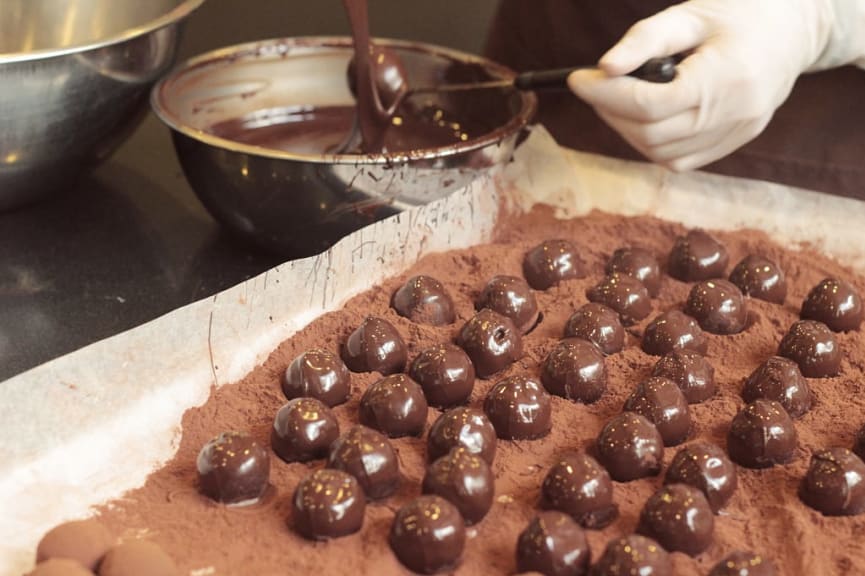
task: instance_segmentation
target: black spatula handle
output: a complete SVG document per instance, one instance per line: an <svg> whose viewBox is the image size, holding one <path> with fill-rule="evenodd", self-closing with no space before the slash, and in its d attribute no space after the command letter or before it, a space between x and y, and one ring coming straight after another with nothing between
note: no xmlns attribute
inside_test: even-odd
<svg viewBox="0 0 865 576"><path fill-rule="evenodd" d="M514 86L522 90L536 90L567 89L567 77L575 71L586 67L574 67L526 72L518 75L514 81ZM629 74L629 76L654 83L668 83L676 78L676 66L680 59L671 55L670 57L655 58L651 59Z"/></svg>

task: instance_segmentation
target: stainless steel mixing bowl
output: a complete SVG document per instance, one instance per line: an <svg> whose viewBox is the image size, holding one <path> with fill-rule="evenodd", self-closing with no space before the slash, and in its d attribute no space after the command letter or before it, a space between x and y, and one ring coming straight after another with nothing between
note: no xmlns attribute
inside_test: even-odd
<svg viewBox="0 0 865 576"><path fill-rule="evenodd" d="M459 110L461 117L482 116L491 127L488 131L453 145L398 154L369 155L296 153L241 143L220 137L214 127L233 122L262 123L285 115L299 118L314 108L351 105L354 101L347 84L346 69L353 52L349 38L310 37L272 40L230 47L203 55L180 66L153 88L152 104L158 116L172 129L175 146L185 174L205 206L226 228L258 244L295 258L320 252L345 235L372 222L455 191L510 159L518 137L533 115L537 102L533 94L507 90L436 95L444 110ZM405 41L381 40L404 64L409 85L416 85L513 77L512 70L476 56L426 44Z"/></svg>
<svg viewBox="0 0 865 576"><path fill-rule="evenodd" d="M173 63L182 21L205 0L0 0L0 210L20 205L52 192L70 188L78 175L109 155L132 130L146 111L147 96L152 85Z"/></svg>

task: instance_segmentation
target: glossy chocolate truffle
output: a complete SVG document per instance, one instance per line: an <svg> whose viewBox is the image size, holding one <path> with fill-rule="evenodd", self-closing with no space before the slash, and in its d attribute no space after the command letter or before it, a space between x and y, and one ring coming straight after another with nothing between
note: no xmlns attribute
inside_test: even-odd
<svg viewBox="0 0 865 576"><path fill-rule="evenodd" d="M571 453L563 456L551 467L544 479L541 489L541 506L546 509L553 509L567 514L585 528L600 529L610 524L617 516L618 510L613 501L613 487L609 473L592 457L584 453Z"/></svg>
<svg viewBox="0 0 865 576"><path fill-rule="evenodd" d="M721 448L713 444L705 442L696 442L680 449L674 457L667 471L665 479L665 484L687 484L701 490L712 508L716 513L723 508L735 492L738 485L738 478L736 468L727 455Z"/></svg>
<svg viewBox="0 0 865 576"><path fill-rule="evenodd" d="M686 350L682 351L672 351L661 358L655 365L651 376L668 378L676 383L682 391L689 404L699 403L709 399L715 394L716 386L714 375L714 367L704 356L696 352Z"/></svg>
<svg viewBox="0 0 865 576"><path fill-rule="evenodd" d="M359 411L359 420L361 424L377 430L392 438L411 435L418 436L422 434L427 420L428 405L421 386L405 374L394 374L385 377L370 385L361 397Z"/></svg>
<svg viewBox="0 0 865 576"><path fill-rule="evenodd" d="M77 562L84 567L95 571L101 559L112 545L112 538L106 529L94 519L67 522L54 527L44 535L37 546L36 561L38 563L51 559L69 559Z"/></svg>
<svg viewBox="0 0 865 576"><path fill-rule="evenodd" d="M693 282L724 277L729 258L726 248L717 240L704 231L699 229L690 231L684 236L677 237L669 255L668 266L668 273L673 277L686 282Z"/></svg>
<svg viewBox="0 0 865 576"><path fill-rule="evenodd" d="M313 540L325 540L341 537L358 531L363 525L366 502L366 496L354 476L340 470L324 468L313 472L302 479L295 489L292 501L292 520L295 530L305 538Z"/></svg>
<svg viewBox="0 0 865 576"><path fill-rule="evenodd" d="M475 380L475 372L473 364L468 356L461 348L448 344L437 344L424 350L415 358L410 367L409 374L421 387L429 405L438 408L446 408L465 403L469 398L473 389Z"/></svg>
<svg viewBox="0 0 865 576"><path fill-rule="evenodd" d="M592 403L600 399L607 387L607 373L603 355L595 345L585 340L574 338L568 338L559 342L546 358L541 370L541 381L549 393L574 401Z"/></svg>
<svg viewBox="0 0 865 576"><path fill-rule="evenodd" d="M391 305L398 314L417 323L437 326L454 323L455 313L453 301L443 285L437 279L423 275L418 275L407 280L393 295Z"/></svg>
<svg viewBox="0 0 865 576"><path fill-rule="evenodd" d="M733 419L727 438L728 452L732 460L742 466L749 468L764 468L788 462L794 457L798 439L796 429L790 416L777 401L758 399L744 407Z"/></svg>
<svg viewBox="0 0 865 576"><path fill-rule="evenodd" d="M63 558L55 558L43 562L37 565L32 571L28 572L25 576L94 576L94 572L86 568L76 561Z"/></svg>
<svg viewBox="0 0 865 576"><path fill-rule="evenodd" d="M651 355L663 356L673 351L686 350L705 355L707 350L707 338L695 319L678 310L670 310L654 318L646 327L642 341L642 350Z"/></svg>
<svg viewBox="0 0 865 576"><path fill-rule="evenodd" d="M499 438L508 440L533 439L545 436L551 430L551 399L541 384L525 376L517 375L502 380L489 390L485 398L483 407Z"/></svg>
<svg viewBox="0 0 865 576"><path fill-rule="evenodd" d="M282 407L276 415L271 432L271 444L275 453L286 462L302 462L325 457L331 444L339 435L339 425L333 413L328 406L314 398L295 398Z"/></svg>
<svg viewBox="0 0 865 576"><path fill-rule="evenodd" d="M713 567L708 576L775 576L776 572L772 563L764 557L756 553L745 551L737 551L724 558Z"/></svg>
<svg viewBox="0 0 865 576"><path fill-rule="evenodd" d="M261 497L268 486L270 466L269 452L249 435L237 432L224 432L203 446L198 455L197 466L200 488L203 494L216 501L226 504L252 504Z"/></svg>
<svg viewBox="0 0 865 576"><path fill-rule="evenodd" d="M801 318L822 322L831 330L837 332L844 332L858 329L863 319L863 306L862 301L856 289L848 282L834 278L826 278L811 290L802 304L801 313Z"/></svg>
<svg viewBox="0 0 865 576"><path fill-rule="evenodd" d="M464 521L458 509L448 501L436 495L423 495L409 502L397 512L390 530L389 541L391 548L401 563L414 572L429 574L453 569L458 563L464 550L466 534Z"/></svg>
<svg viewBox="0 0 865 576"><path fill-rule="evenodd" d="M296 357L286 371L282 380L282 391L289 400L301 397L311 397L319 400L331 407L344 403L348 398L350 393L350 372L341 359L336 355L328 351L319 349L312 349Z"/></svg>
<svg viewBox="0 0 865 576"><path fill-rule="evenodd" d="M598 284L587 290L586 295L591 302L600 303L612 309L619 314L621 322L625 327L636 323L645 318L652 312L652 306L650 297L646 288L639 280L624 274L615 272L603 278Z"/></svg>
<svg viewBox="0 0 865 576"><path fill-rule="evenodd" d="M625 401L623 410L636 413L645 417L654 424L663 439L665 446L674 446L683 442L687 437L691 428L691 419L687 400L677 384L671 380L661 377L652 377L647 380L638 384L632 393Z"/></svg>
<svg viewBox="0 0 865 576"><path fill-rule="evenodd" d="M373 429L358 424L337 439L331 446L326 467L337 469L348 473L355 477L369 499L385 498L395 492L399 482L399 465L396 454L387 437Z"/></svg>
<svg viewBox="0 0 865 576"><path fill-rule="evenodd" d="M772 356L764 362L746 379L742 392L743 399L748 403L760 398L779 402L792 418L798 418L805 414L811 407L812 397L811 391L806 379L802 375L797 364L792 360L778 356Z"/></svg>
<svg viewBox="0 0 865 576"><path fill-rule="evenodd" d="M402 372L407 362L407 351L404 341L396 329L388 321L375 317L368 317L350 335L342 348L342 358L349 369L355 372L369 372L376 371L384 375Z"/></svg>
<svg viewBox="0 0 865 576"><path fill-rule="evenodd" d="M545 511L536 516L518 538L516 555L518 572L536 571L546 576L581 576L589 574L590 552L583 529L566 514L555 511Z"/></svg>
<svg viewBox="0 0 865 576"><path fill-rule="evenodd" d="M817 378L830 377L838 374L840 370L841 358L841 348L833 332L823 323L811 320L801 320L793 324L783 338L779 347L779 355L790 359L797 363L802 375L809 378Z"/></svg>
<svg viewBox="0 0 865 576"><path fill-rule="evenodd" d="M714 526L714 515L703 493L695 487L685 484L670 484L662 487L648 499L641 513L637 531L654 539L668 551L679 551L693 556L705 550L712 542Z"/></svg>
<svg viewBox="0 0 865 576"><path fill-rule="evenodd" d="M533 328L537 322L539 314L537 302L533 292L524 279L512 276L499 275L492 278L483 289L477 304L479 309L487 308L511 319L521 332L525 333Z"/></svg>
<svg viewBox="0 0 865 576"><path fill-rule="evenodd" d="M495 480L488 463L479 456L462 447L456 447L446 455L436 460L428 467L422 483L423 494L435 494L449 501L456 506L464 518L466 525L472 525L480 522L493 505L495 490Z"/></svg>
<svg viewBox="0 0 865 576"><path fill-rule="evenodd" d="M801 499L809 506L828 516L855 515L865 512L865 464L856 454L845 448L831 448L816 452L812 456L810 466L804 479L800 491Z"/></svg>
<svg viewBox="0 0 865 576"><path fill-rule="evenodd" d="M673 576L672 564L669 555L659 544L650 538L637 534L634 534L611 540L607 545L603 554L593 568L592 576Z"/></svg>
<svg viewBox="0 0 865 576"><path fill-rule="evenodd" d="M123 543L112 548L105 556L100 564L99 571L99 576L180 576L181 573L174 562L157 544L141 540L136 540Z"/></svg>
<svg viewBox="0 0 865 576"><path fill-rule="evenodd" d="M752 254L746 257L736 265L729 276L729 280L740 289L743 294L750 297L782 305L787 295L787 286L784 274L776 264L764 257Z"/></svg>
<svg viewBox="0 0 865 576"><path fill-rule="evenodd" d="M468 321L462 328L459 334L457 343L468 355L474 365L477 376L481 378L486 378L506 368L522 356L523 352L522 340L519 331L510 319L494 311L484 308Z"/></svg>
<svg viewBox="0 0 865 576"><path fill-rule="evenodd" d="M598 460L608 471L615 481L625 482L644 477L657 475L661 469L663 461L664 445L662 437L653 423L641 415L630 412L625 412L616 416L605 425L597 440L597 450Z"/></svg>
<svg viewBox="0 0 865 576"><path fill-rule="evenodd" d="M657 258L650 251L636 247L624 247L616 250L607 262L605 270L608 275L616 272L628 275L643 283L651 297L656 297L660 291L661 281L661 273Z"/></svg>
<svg viewBox="0 0 865 576"><path fill-rule="evenodd" d="M592 342L606 355L612 354L621 351L624 346L625 338L625 332L617 312L605 305L598 303L590 302L577 310L568 320L565 327L565 337L571 337L580 338Z"/></svg>
<svg viewBox="0 0 865 576"><path fill-rule="evenodd" d="M584 277L584 264L578 255L578 251L575 245L568 240L554 239L543 242L526 253L523 263L523 273L529 285L536 290L545 290L564 280L580 278Z"/></svg>
<svg viewBox="0 0 865 576"><path fill-rule="evenodd" d="M482 411L472 408L460 407L449 410L441 415L431 426L427 439L428 461L432 462L446 455L454 448L460 446L484 459L488 464L492 464L495 456L497 440L495 430L488 418Z"/></svg>
<svg viewBox="0 0 865 576"><path fill-rule="evenodd" d="M748 319L747 306L740 290L729 281L721 279L701 281L692 287L685 305L684 312L697 320L703 330L715 334L726 335L739 333L746 327Z"/></svg>

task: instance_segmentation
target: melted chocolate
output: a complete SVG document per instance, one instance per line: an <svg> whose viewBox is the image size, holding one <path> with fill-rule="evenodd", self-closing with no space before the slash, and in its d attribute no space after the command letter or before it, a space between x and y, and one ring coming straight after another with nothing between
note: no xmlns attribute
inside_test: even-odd
<svg viewBox="0 0 865 576"><path fill-rule="evenodd" d="M510 440L527 439L535 439L545 436L551 429L551 398L540 384L525 376L513 376L498 383L486 394L483 407L499 438Z"/></svg>
<svg viewBox="0 0 865 576"><path fill-rule="evenodd" d="M524 275L529 285L536 290L545 290L565 280L581 278L585 275L583 262L580 258L576 246L568 240L554 239L543 242L526 253L523 262L523 269Z"/></svg>
<svg viewBox="0 0 865 576"><path fill-rule="evenodd" d="M399 466L395 451L387 438L376 430L360 425L353 427L331 445L327 467L344 471L355 477L369 499L377 499L387 497L395 491L399 482Z"/></svg>
<svg viewBox="0 0 865 576"><path fill-rule="evenodd" d="M427 420L428 406L421 386L404 374L393 374L379 380L368 387L360 401L360 413L359 420L361 424L380 431L389 437L394 438L411 435L418 436L423 432Z"/></svg>
<svg viewBox="0 0 865 576"><path fill-rule="evenodd" d="M602 555L594 567L593 576L673 576L672 564L669 555L658 543L650 538L637 534L633 534L612 540L608 543Z"/></svg>
<svg viewBox="0 0 865 576"><path fill-rule="evenodd" d="M727 437L728 451L732 460L742 466L749 468L764 468L788 462L794 457L798 439L796 429L790 417L781 405L774 401L758 399L744 408L734 417Z"/></svg>
<svg viewBox="0 0 865 576"><path fill-rule="evenodd" d="M858 329L865 313L861 299L855 288L848 282L833 278L828 278L823 280L810 291L802 305L801 318L822 322L835 332L844 332Z"/></svg>
<svg viewBox="0 0 865 576"><path fill-rule="evenodd" d="M270 467L269 452L250 436L237 432L224 432L203 446L197 458L197 466L200 489L203 494L218 502L239 505L250 504L259 500L268 486Z"/></svg>
<svg viewBox="0 0 865 576"><path fill-rule="evenodd" d="M614 481L625 482L644 477L657 475L660 471L663 463L664 443L662 437L653 423L641 415L630 412L626 412L614 417L604 426L597 440L597 453L599 462L607 469Z"/></svg>
<svg viewBox="0 0 865 576"><path fill-rule="evenodd" d="M789 359L773 355L762 364L747 378L742 391L742 398L748 403L760 398L779 402L792 418L798 418L805 414L811 407L812 397L811 391L806 379L802 375L796 363Z"/></svg>
<svg viewBox="0 0 865 576"><path fill-rule="evenodd" d="M409 372L411 376L421 387L429 405L438 408L446 408L465 403L469 398L474 386L475 378L474 367L470 359L463 350L449 344L438 344L422 351L413 361Z"/></svg>
<svg viewBox="0 0 865 576"><path fill-rule="evenodd" d="M441 282L429 276L420 275L411 278L393 294L392 306L400 315L418 323L438 326L453 323L455 319L455 314L453 301Z"/></svg>
<svg viewBox="0 0 865 576"><path fill-rule="evenodd" d="M389 540L392 550L400 561L412 571L427 574L453 569L458 564L465 546L466 533L464 520L455 506L445 499L435 495L425 495L417 498L400 508L395 517L390 531Z"/></svg>
<svg viewBox="0 0 865 576"><path fill-rule="evenodd" d="M656 363L651 376L668 378L676 383L682 391L689 404L699 403L709 399L715 394L716 388L714 373L714 368L704 356L696 352L685 350L677 350L667 354Z"/></svg>
<svg viewBox="0 0 865 576"><path fill-rule="evenodd" d="M800 489L801 498L806 504L828 516L847 515L857 515L865 512L865 464L856 454L845 448L832 448L813 453L809 469Z"/></svg>
<svg viewBox="0 0 865 576"><path fill-rule="evenodd" d="M458 343L472 360L477 375L481 378L487 378L504 369L522 356L523 351L522 340L519 331L510 318L488 309L483 309L468 321L462 328L458 337Z"/></svg>
<svg viewBox="0 0 865 576"><path fill-rule="evenodd" d="M775 576L776 572L774 566L769 560L756 553L747 551L738 551L729 555L714 566L708 576Z"/></svg>
<svg viewBox="0 0 865 576"><path fill-rule="evenodd" d="M729 258L725 247L718 241L703 230L692 230L685 235L677 238L670 253L668 263L668 271L671 276L685 282L692 282L724 277Z"/></svg>
<svg viewBox="0 0 865 576"><path fill-rule="evenodd" d="M318 349L314 349L303 353L294 359L283 376L282 383L282 391L289 400L301 397L311 397L319 400L331 407L344 403L350 394L350 373L345 365L339 357L329 351Z"/></svg>
<svg viewBox="0 0 865 576"><path fill-rule="evenodd" d="M492 278L486 285L482 291L478 303L478 309L488 308L511 319L523 334L529 331L537 324L539 313L536 298L526 281L521 278L510 276L500 275Z"/></svg>
<svg viewBox="0 0 865 576"><path fill-rule="evenodd" d="M674 457L667 471L665 479L665 484L672 484L681 483L690 485L702 491L710 505L716 513L724 507L734 493L738 485L738 477L735 465L730 460L724 451L716 445L704 442L698 442L683 447Z"/></svg>
<svg viewBox="0 0 865 576"><path fill-rule="evenodd" d="M661 281L661 274L658 262L654 254L644 249L633 247L624 247L616 250L607 262L605 270L608 275L616 272L628 275L643 283L651 297L656 297L660 291Z"/></svg>
<svg viewBox="0 0 865 576"><path fill-rule="evenodd" d="M658 377L652 377L636 386L634 391L625 401L623 410L636 413L645 417L654 424L663 439L665 446L673 446L682 443L687 437L691 428L691 419L687 401L684 395L675 382L666 378Z"/></svg>
<svg viewBox="0 0 865 576"><path fill-rule="evenodd" d="M470 452L483 458L488 464L492 464L495 456L497 440L495 430L485 413L473 408L459 407L443 413L433 424L430 429L427 440L428 460L432 462L446 455L455 447L464 447Z"/></svg>
<svg viewBox="0 0 865 576"><path fill-rule="evenodd" d="M550 469L544 479L541 489L541 504L543 508L557 510L568 514L583 527L591 529L600 529L610 524L618 516L618 509L613 500L613 487L609 473L592 457L584 453L571 453L560 458Z"/></svg>
<svg viewBox="0 0 865 576"><path fill-rule="evenodd" d="M565 327L565 337L577 337L594 343L606 356L621 351L624 346L625 338L625 332L617 312L603 304L590 302L578 309L568 320Z"/></svg>
<svg viewBox="0 0 865 576"><path fill-rule="evenodd" d="M273 424L271 436L271 444L275 453L286 462L302 462L325 457L331 444L339 435L339 426L335 417L329 407L315 398L296 398L285 405L278 411Z"/></svg>
<svg viewBox="0 0 865 576"><path fill-rule="evenodd" d="M647 289L640 281L630 276L618 272L614 272L600 281L597 285L587 290L586 294L588 299L592 302L603 304L619 313L622 325L629 326L638 322L648 316L653 309Z"/></svg>
<svg viewBox="0 0 865 576"><path fill-rule="evenodd" d="M747 326L748 315L744 297L738 287L726 280L720 279L698 282L692 287L683 311L697 320L703 330L711 333L725 335L740 333Z"/></svg>
<svg viewBox="0 0 865 576"><path fill-rule="evenodd" d="M396 329L388 321L375 317L367 317L357 329L350 334L342 349L342 357L349 369L355 372L367 372L376 371L384 375L394 374L403 371L407 360L407 351L404 341Z"/></svg>
<svg viewBox="0 0 865 576"><path fill-rule="evenodd" d="M654 539L668 551L679 551L693 556L705 550L712 542L714 526L714 515L703 493L694 487L684 484L670 484L661 488L648 499L642 511L637 531Z"/></svg>
<svg viewBox="0 0 865 576"><path fill-rule="evenodd" d="M517 544L517 569L521 572L537 572L547 576L574 576L587 575L589 570L590 554L584 531L568 515L555 511L546 511L537 515L520 535Z"/></svg>
<svg viewBox="0 0 865 576"><path fill-rule="evenodd" d="M462 447L456 447L446 455L434 461L429 467L423 480L422 487L423 494L435 494L444 498L456 506L462 515L467 525L472 525L480 522L490 509L494 501L495 485L494 477L489 465L485 460Z"/></svg>
<svg viewBox="0 0 865 576"><path fill-rule="evenodd" d="M747 296L783 305L787 292L786 280L783 273L775 263L762 256L752 254L745 258L736 265L730 275L729 280L734 284Z"/></svg>
<svg viewBox="0 0 865 576"><path fill-rule="evenodd" d="M810 378L821 378L834 376L840 371L841 355L840 346L833 332L823 323L811 320L804 320L794 323L782 339L779 348L779 355L790 359L797 363L803 376Z"/></svg>
<svg viewBox="0 0 865 576"><path fill-rule="evenodd" d="M366 497L356 479L348 473L333 469L320 469L306 476L296 487L292 501L292 520L296 531L306 538L313 540L325 540L341 537L358 531L363 525Z"/></svg>
<svg viewBox="0 0 865 576"><path fill-rule="evenodd" d="M642 348L646 353L659 356L663 356L671 352L689 350L705 356L708 347L708 343L704 333L695 319L678 310L671 310L654 318L646 327L642 341Z"/></svg>
<svg viewBox="0 0 865 576"><path fill-rule="evenodd" d="M574 401L592 403L600 399L607 387L607 372L603 355L595 345L588 341L576 338L568 338L559 342L549 354L542 367L541 380L545 388L552 394Z"/></svg>

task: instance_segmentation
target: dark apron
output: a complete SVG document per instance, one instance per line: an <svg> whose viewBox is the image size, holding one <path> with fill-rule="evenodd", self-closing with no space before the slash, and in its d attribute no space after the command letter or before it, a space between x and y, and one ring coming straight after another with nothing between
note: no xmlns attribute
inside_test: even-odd
<svg viewBox="0 0 865 576"><path fill-rule="evenodd" d="M712 172L771 181L865 199L865 71L851 67L801 76L791 96L778 110L764 133L735 153L704 168ZM487 55L519 71L592 64L623 35L630 25L674 3L654 0L502 0L487 46ZM595 115L592 109L569 93L540 93L538 118L562 145L586 151L629 159L644 159Z"/></svg>

